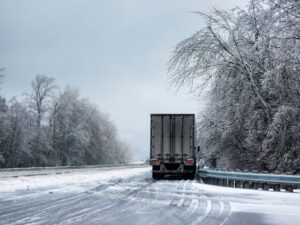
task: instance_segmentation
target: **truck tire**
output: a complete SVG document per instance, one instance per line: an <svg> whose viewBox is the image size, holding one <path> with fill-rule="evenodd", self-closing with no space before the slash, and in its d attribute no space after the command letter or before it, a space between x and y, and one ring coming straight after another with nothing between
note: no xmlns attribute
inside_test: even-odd
<svg viewBox="0 0 300 225"><path fill-rule="evenodd" d="M195 174L193 173L189 174L186 174L186 179L190 180L194 180L195 178Z"/></svg>
<svg viewBox="0 0 300 225"><path fill-rule="evenodd" d="M195 173L193 173L189 175L189 179L192 180L196 179L195 178Z"/></svg>
<svg viewBox="0 0 300 225"><path fill-rule="evenodd" d="M194 180L195 176L195 174L193 173L191 174L185 174L183 175L183 179L184 179L187 180L185 179Z"/></svg>
<svg viewBox="0 0 300 225"><path fill-rule="evenodd" d="M152 174L152 178L155 179L162 179L163 178L163 174L153 173Z"/></svg>

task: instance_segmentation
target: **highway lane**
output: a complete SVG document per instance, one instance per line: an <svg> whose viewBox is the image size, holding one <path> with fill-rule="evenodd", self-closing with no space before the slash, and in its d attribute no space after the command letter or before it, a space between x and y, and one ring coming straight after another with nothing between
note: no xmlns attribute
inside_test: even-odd
<svg viewBox="0 0 300 225"><path fill-rule="evenodd" d="M19 190L11 192L2 192L0 196L0 224L6 225L29 224L128 224L179 224L231 225L276 224L284 224L287 220L289 225L296 224L300 218L298 214L300 207L298 201L300 194L278 193L280 198L274 200L275 193L267 193L262 191L242 190L205 185L196 180L185 180L172 177L162 180L152 180L150 171L145 172L145 168L141 168L141 173L132 177L124 179L120 178L100 181L96 183L86 183L77 187L72 185L44 187L26 190ZM288 207L284 213L276 210L276 206L268 207L274 203L282 209L282 200ZM124 168L121 170L131 170Z"/></svg>

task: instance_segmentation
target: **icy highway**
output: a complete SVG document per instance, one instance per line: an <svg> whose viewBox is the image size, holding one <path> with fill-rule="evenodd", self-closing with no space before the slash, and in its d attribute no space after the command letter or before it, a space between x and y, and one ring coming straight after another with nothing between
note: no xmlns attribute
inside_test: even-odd
<svg viewBox="0 0 300 225"><path fill-rule="evenodd" d="M226 188L202 184L196 180L183 180L172 177L162 180L151 180L151 168L147 166L132 167L78 169L67 173L51 174L28 176L24 175L8 176L0 172L0 225L41 224L109 224L113 225L118 224L126 225L143 224L156 224L189 225L194 224L217 225L254 225L299 224L300 218L300 193L281 193L262 191Z"/></svg>

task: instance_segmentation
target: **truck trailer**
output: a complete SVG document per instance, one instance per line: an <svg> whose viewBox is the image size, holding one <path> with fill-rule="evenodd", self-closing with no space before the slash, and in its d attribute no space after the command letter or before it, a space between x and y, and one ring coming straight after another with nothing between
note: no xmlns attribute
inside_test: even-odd
<svg viewBox="0 0 300 225"><path fill-rule="evenodd" d="M175 175L181 175L185 178L193 179L196 171L195 126L195 114L151 114L150 137L150 160L152 167L152 175L153 179L162 179L166 175L174 174Z"/></svg>

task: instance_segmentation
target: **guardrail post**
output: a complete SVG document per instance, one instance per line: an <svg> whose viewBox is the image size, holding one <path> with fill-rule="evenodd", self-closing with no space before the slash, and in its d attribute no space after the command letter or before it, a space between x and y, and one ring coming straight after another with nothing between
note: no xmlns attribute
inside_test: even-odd
<svg viewBox="0 0 300 225"><path fill-rule="evenodd" d="M298 188L297 185L293 185L293 188L294 190Z"/></svg>
<svg viewBox="0 0 300 225"><path fill-rule="evenodd" d="M267 190L268 192L269 188L269 184L265 183L263 183L263 190Z"/></svg>
<svg viewBox="0 0 300 225"><path fill-rule="evenodd" d="M249 189L250 186L249 182L245 181L243 184L243 188Z"/></svg>
<svg viewBox="0 0 300 225"><path fill-rule="evenodd" d="M288 192L293 192L293 186L291 185L287 185L286 190Z"/></svg>
<svg viewBox="0 0 300 225"><path fill-rule="evenodd" d="M281 188L287 191L287 185L283 184L282 183Z"/></svg>
<svg viewBox="0 0 300 225"><path fill-rule="evenodd" d="M239 181L239 185L238 188L243 188L244 182L245 181Z"/></svg>
<svg viewBox="0 0 300 225"><path fill-rule="evenodd" d="M257 189L263 189L262 183L258 182L257 185Z"/></svg>
<svg viewBox="0 0 300 225"><path fill-rule="evenodd" d="M218 184L219 186L223 186L223 179L218 179Z"/></svg>
<svg viewBox="0 0 300 225"><path fill-rule="evenodd" d="M213 185L216 185L216 180L217 179L213 178L212 177L211 182Z"/></svg>
<svg viewBox="0 0 300 225"><path fill-rule="evenodd" d="M208 184L212 184L212 178L207 178L207 182Z"/></svg>
<svg viewBox="0 0 300 225"><path fill-rule="evenodd" d="M276 191L280 191L280 184L273 184L273 190Z"/></svg>
<svg viewBox="0 0 300 225"><path fill-rule="evenodd" d="M234 187L234 181L232 180L228 180L228 186L230 187Z"/></svg>
<svg viewBox="0 0 300 225"><path fill-rule="evenodd" d="M245 182L246 181L241 181L241 183L240 188L244 188Z"/></svg>
<svg viewBox="0 0 300 225"><path fill-rule="evenodd" d="M207 177L209 178L206 178L206 183L209 184L211 183L211 178Z"/></svg>
<svg viewBox="0 0 300 225"><path fill-rule="evenodd" d="M219 181L219 179L217 177L215 180L215 185L218 185Z"/></svg>

